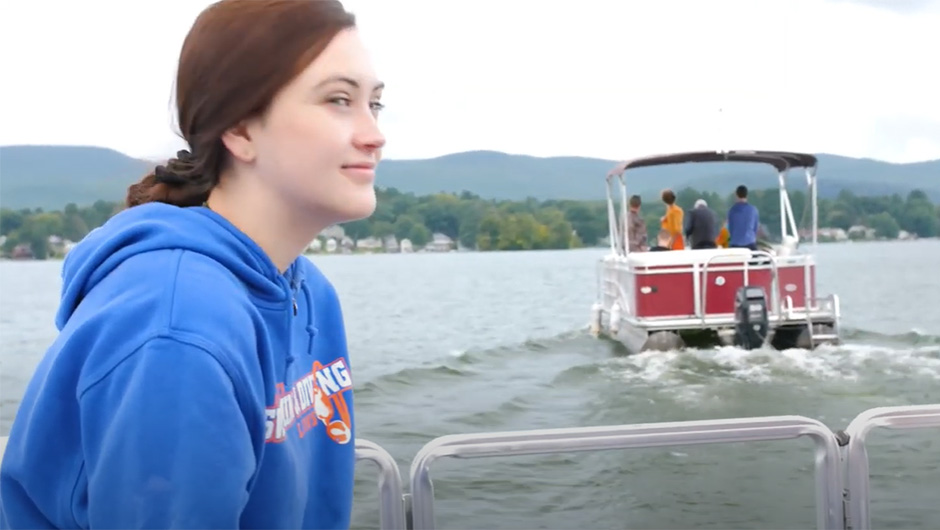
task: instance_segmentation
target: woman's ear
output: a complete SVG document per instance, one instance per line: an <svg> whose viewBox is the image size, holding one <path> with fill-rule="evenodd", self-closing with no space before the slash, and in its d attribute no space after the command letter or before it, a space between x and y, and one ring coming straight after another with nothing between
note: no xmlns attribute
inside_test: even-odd
<svg viewBox="0 0 940 530"><path fill-rule="evenodd" d="M240 123L224 132L221 139L223 143L230 153L233 159L245 164L251 164L255 159L255 151L253 142L249 130L249 126L245 121Z"/></svg>

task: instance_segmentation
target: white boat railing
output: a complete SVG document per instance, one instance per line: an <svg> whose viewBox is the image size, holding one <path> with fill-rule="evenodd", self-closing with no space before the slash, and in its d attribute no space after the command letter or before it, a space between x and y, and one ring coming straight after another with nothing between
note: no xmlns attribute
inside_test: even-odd
<svg viewBox="0 0 940 530"><path fill-rule="evenodd" d="M382 530L406 530L405 499L401 474L398 466L394 459L385 449L371 441L361 439L356 441L355 451L357 460L368 460L376 464L378 468L379 510L381 526Z"/></svg>
<svg viewBox="0 0 940 530"><path fill-rule="evenodd" d="M841 317L838 298L835 294L820 297L808 295L815 290L809 272L805 273L806 296L802 308L795 307L791 296L783 294L779 272L782 264L788 267L796 265L808 270L812 257L805 255L780 257L765 251L753 251L748 254L715 254L702 261L696 261L659 268L653 272L637 269L622 257L606 256L597 262L597 290L596 301L604 313L610 313L615 303L621 307L620 317L663 327L674 324L678 327L725 325L733 322L734 313L718 314L708 312L709 279L713 275L720 275L729 271L742 272L747 285L750 273L768 271L771 277L767 298L768 315L772 324L791 323L797 320L805 320L811 324L823 319L824 323L832 323L837 334ZM632 313L633 276L666 273L690 273L693 278L693 308L691 314L671 317L640 317Z"/></svg>
<svg viewBox="0 0 940 530"><path fill-rule="evenodd" d="M904 430L940 427L940 405L924 405L920 406L871 408L857 416L850 424L844 433L848 436L848 444L846 452L846 468L845 485L847 505L847 519L845 528L855 530L867 530L871 528L871 522L869 509L870 499L870 482L869 463L866 445L868 434L873 430L880 427L899 430Z"/></svg>
<svg viewBox="0 0 940 530"><path fill-rule="evenodd" d="M437 459L443 457L471 458L653 447L778 440L808 436L816 442L817 529L842 528L842 497L839 452L835 436L820 421L798 416L777 416L773 417L676 422L478 434L452 435L435 439L419 451L411 466L411 499L414 530L426 530L435 528L433 508L433 488L430 476L430 465Z"/></svg>
<svg viewBox="0 0 940 530"><path fill-rule="evenodd" d="M404 496L403 503L410 501L410 516L404 521L381 518L381 528L401 528L401 523L411 530L435 529L434 494L430 468L435 460L446 457L471 458L606 450L792 439L807 436L815 441L816 499L816 525L818 529L870 530L868 474L868 458L864 448L865 437L872 428L879 426L897 429L940 427L940 404L927 405L878 408L861 413L850 424L846 431L834 432L817 420L801 416L779 416L574 428L448 435L431 440L415 456L410 469L410 493Z"/></svg>
<svg viewBox="0 0 940 530"><path fill-rule="evenodd" d="M356 459L372 461L378 468L379 508L380 528L386 530L426 530L435 528L434 491L429 469L435 460L446 457L473 458L674 446L767 441L808 437L815 442L816 506L816 528L828 530L871 530L868 456L866 446L867 435L876 427L905 430L940 427L940 404L874 408L861 413L849 425L845 431L833 432L818 420L801 416L777 416L571 428L448 435L431 440L415 456L410 469L410 493L404 493L401 471L392 456L378 444L361 439L356 442ZM0 437L0 458L6 440Z"/></svg>
<svg viewBox="0 0 940 530"><path fill-rule="evenodd" d="M707 320L707 296L709 267L716 261L721 261L725 264L743 262L743 285L749 285L749 266L755 261L762 265L766 259L770 265L771 275L771 292L767 294L768 298L767 302L769 312L773 315L781 315L781 308L778 267L776 257L765 251L752 251L751 256L743 256L735 254L718 254L710 257L704 264L702 268L702 282L698 292L694 293L697 299L696 310L703 325ZM693 273L698 275L697 266ZM810 288L807 284L806 289Z"/></svg>

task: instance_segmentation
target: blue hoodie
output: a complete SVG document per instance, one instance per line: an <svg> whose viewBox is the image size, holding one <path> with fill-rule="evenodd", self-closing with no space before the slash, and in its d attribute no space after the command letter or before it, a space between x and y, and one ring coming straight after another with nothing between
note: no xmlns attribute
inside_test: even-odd
<svg viewBox="0 0 940 530"><path fill-rule="evenodd" d="M0 471L0 526L7 528L349 528L355 457L352 386L343 320L335 289L309 260L301 256L282 275L258 246L222 217L203 207L183 208L157 203L128 208L88 235L64 260L62 300L55 320L60 333L36 369L15 418Z"/></svg>

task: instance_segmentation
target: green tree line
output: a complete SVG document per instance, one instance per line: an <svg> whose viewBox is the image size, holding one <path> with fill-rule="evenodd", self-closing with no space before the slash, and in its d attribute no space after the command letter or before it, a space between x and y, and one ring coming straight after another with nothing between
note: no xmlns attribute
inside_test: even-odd
<svg viewBox="0 0 940 530"><path fill-rule="evenodd" d="M607 201L540 200L530 199L524 201L488 200L468 192L457 194L443 193L421 196L392 189L378 189L378 208L370 218L343 224L346 234L355 240L371 236L382 237L393 235L400 239L409 238L415 247L424 246L435 233L443 233L466 247L481 250L520 250L559 249L598 245L608 234ZM835 199L819 199L819 226L847 229L854 225L864 225L874 229L878 237L895 238L901 230L923 237L937 237L940 233L940 204L934 205L924 192L915 189L905 197L898 195L876 197L856 195L844 190ZM60 211L0 209L0 235L5 236L3 251L8 255L18 245L28 245L34 257L42 259L55 253L49 242L50 235L76 242L124 207L119 203L99 201L83 208L71 203ZM776 189L750 191L749 201L760 209L761 220L771 238L778 237L780 218L779 194ZM677 191L677 203L684 209L690 209L698 198L703 198L722 218L734 200L733 196L686 188ZM665 207L657 196L643 197L642 213L653 239ZM811 213L804 191L791 191L790 196L792 209L802 230L811 227Z"/></svg>

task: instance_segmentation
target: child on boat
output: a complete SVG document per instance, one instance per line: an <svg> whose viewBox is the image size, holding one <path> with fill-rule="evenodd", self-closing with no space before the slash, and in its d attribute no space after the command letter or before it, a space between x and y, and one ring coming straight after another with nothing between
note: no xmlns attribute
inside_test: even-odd
<svg viewBox="0 0 940 530"><path fill-rule="evenodd" d="M657 234L657 245L650 247L649 251L665 251L674 250L670 247L672 236L670 231L665 229L661 229Z"/></svg>

